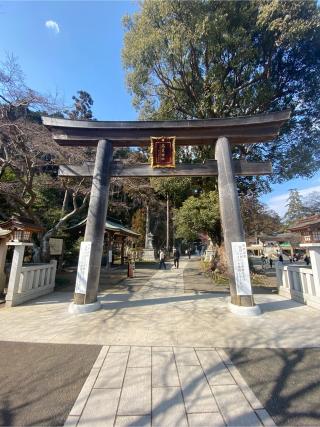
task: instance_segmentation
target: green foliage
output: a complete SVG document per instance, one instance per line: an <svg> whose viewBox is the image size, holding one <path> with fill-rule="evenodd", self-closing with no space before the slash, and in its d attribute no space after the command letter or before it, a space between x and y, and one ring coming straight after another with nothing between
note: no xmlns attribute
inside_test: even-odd
<svg viewBox="0 0 320 427"><path fill-rule="evenodd" d="M183 200L185 200L187 196L191 194L191 178L187 177L178 177L180 178L173 177L168 178L150 178L150 185L156 192L162 196L166 196L168 194L171 202L176 206L181 204Z"/></svg>
<svg viewBox="0 0 320 427"><path fill-rule="evenodd" d="M244 229L247 236L252 236L262 234L271 234L275 232L279 232L283 227L281 223L281 219L277 213L267 208L264 204L259 201L257 196L251 193L245 196L240 197L240 207L241 215L243 222Z"/></svg>
<svg viewBox="0 0 320 427"><path fill-rule="evenodd" d="M275 176L273 180L289 179L300 175L309 176L317 170L320 158L319 129L320 33L320 17L317 2L313 0L224 1L206 0L191 1L169 0L147 0L142 3L140 12L125 20L127 30L123 52L123 60L127 73L128 86L134 97L133 101L142 118L163 119L196 118L216 118L249 115L288 108L292 109L292 117L281 137L272 143L252 146L245 154L249 160L273 160ZM212 157L212 149L194 147L192 156L200 159ZM257 188L266 186L261 179L255 180Z"/></svg>
<svg viewBox="0 0 320 427"><path fill-rule="evenodd" d="M93 116L91 108L93 104L93 100L90 94L83 90L76 92L80 95L78 96L73 96L72 98L74 102L74 109L70 111L67 111L69 118L75 120L93 120Z"/></svg>
<svg viewBox="0 0 320 427"><path fill-rule="evenodd" d="M182 238L188 241L191 241L197 238L199 233L206 233L211 237L213 241L218 242L220 241L220 218L218 198L218 194L215 190L210 192L201 194L199 197L192 196L184 201L180 209L176 211L175 217L176 233L176 238Z"/></svg>
<svg viewBox="0 0 320 427"><path fill-rule="evenodd" d="M13 170L9 167L5 169L1 177L1 181L3 182L7 182L14 181L16 178L16 176Z"/></svg>
<svg viewBox="0 0 320 427"><path fill-rule="evenodd" d="M296 188L289 191L289 195L286 206L287 206L287 211L284 217L284 221L287 226L291 225L300 219L311 215L320 214L320 192L315 191L304 197L303 198Z"/></svg>
<svg viewBox="0 0 320 427"><path fill-rule="evenodd" d="M284 221L286 225L290 225L294 223L296 221L304 217L306 213L303 205L301 196L299 192L295 189L291 189L289 192L289 195L286 206L287 206L287 211L284 217Z"/></svg>
<svg viewBox="0 0 320 427"><path fill-rule="evenodd" d="M50 229L60 219L61 215L61 208L64 194L63 189L58 187L59 183L46 174L41 174L35 178L34 183L34 192L36 196L35 198L33 207L45 228Z"/></svg>

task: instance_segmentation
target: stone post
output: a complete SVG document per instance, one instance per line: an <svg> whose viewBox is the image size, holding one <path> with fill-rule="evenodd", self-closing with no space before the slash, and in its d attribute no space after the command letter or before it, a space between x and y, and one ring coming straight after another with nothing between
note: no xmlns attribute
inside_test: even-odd
<svg viewBox="0 0 320 427"><path fill-rule="evenodd" d="M155 261L154 249L153 244L153 235L150 231L147 235L147 237L145 247L143 253L143 257L142 257L144 261Z"/></svg>
<svg viewBox="0 0 320 427"><path fill-rule="evenodd" d="M231 145L226 137L221 137L216 141L215 156L217 161L218 171L218 179L219 199L221 219L223 231L225 248L228 265L230 283L231 305L230 310L237 312L236 306L244 306L243 314L253 315L259 313L260 309L255 305L252 293L252 289L249 275L244 286L247 290L245 294L237 289L233 257L232 242L245 242L244 234L240 212L240 207L232 161ZM238 310L240 315L241 310ZM246 264L248 262L246 257ZM244 266L248 269L247 265Z"/></svg>
<svg viewBox="0 0 320 427"><path fill-rule="evenodd" d="M79 257L76 286L74 296L74 301L69 308L69 312L76 313L81 313L94 311L100 308L100 302L97 301L97 297L99 282L105 230L105 224L107 212L109 191L110 177L112 157L112 143L107 140L99 140L97 148L88 213L84 241L81 245Z"/></svg>
<svg viewBox="0 0 320 427"><path fill-rule="evenodd" d="M320 296L320 243L303 243L299 246L309 250L310 259L314 282L316 296Z"/></svg>
<svg viewBox="0 0 320 427"><path fill-rule="evenodd" d="M23 263L25 248L27 246L33 246L33 243L17 242L8 242L6 246L14 246L14 251L11 266L8 286L8 290L6 296L6 300L11 306L10 302L13 300L14 296L18 291L19 284L20 280L21 270Z"/></svg>
<svg viewBox="0 0 320 427"><path fill-rule="evenodd" d="M7 243L6 245L7 239L5 238L0 238L0 293L1 295L4 291L5 286L6 282L6 275L4 270L5 268L6 257L7 251Z"/></svg>
<svg viewBox="0 0 320 427"><path fill-rule="evenodd" d="M214 250L212 239L209 237L208 236L208 241L209 243L207 249L206 248L205 259L206 261L210 261L214 256L215 251Z"/></svg>

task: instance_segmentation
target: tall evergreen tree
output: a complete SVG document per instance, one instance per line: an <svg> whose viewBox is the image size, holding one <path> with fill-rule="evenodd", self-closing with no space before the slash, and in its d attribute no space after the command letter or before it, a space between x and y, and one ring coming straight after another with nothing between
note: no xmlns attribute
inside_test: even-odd
<svg viewBox="0 0 320 427"><path fill-rule="evenodd" d="M302 199L300 194L297 189L292 189L289 191L289 195L286 206L287 206L287 211L284 217L284 220L287 225L290 225L296 221L304 217L306 212L302 202Z"/></svg>
<svg viewBox="0 0 320 427"><path fill-rule="evenodd" d="M77 92L78 96L73 96L72 98L74 102L73 110L67 112L70 119L77 120L94 120L91 108L93 104L93 100L90 94L83 90L81 90Z"/></svg>
<svg viewBox="0 0 320 427"><path fill-rule="evenodd" d="M133 101L142 118L164 119L215 118L249 115L290 108L292 112L292 118L280 137L271 144L258 144L248 147L242 146L235 149L235 156L246 156L248 160L273 160L274 179L280 180L302 175L310 176L318 169L320 154L319 138L320 38L320 20L319 7L315 0L280 1L276 0L227 1L205 0L192 1L170 0L146 0L142 3L141 10L132 17L125 20L127 30L123 54L129 88L134 96ZM201 159L212 157L212 148L193 148L193 155ZM262 180L255 180L257 188L263 188Z"/></svg>

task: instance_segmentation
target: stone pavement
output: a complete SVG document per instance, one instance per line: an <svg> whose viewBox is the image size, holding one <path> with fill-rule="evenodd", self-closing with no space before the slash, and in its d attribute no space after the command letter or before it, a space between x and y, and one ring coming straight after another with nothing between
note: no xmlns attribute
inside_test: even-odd
<svg viewBox="0 0 320 427"><path fill-rule="evenodd" d="M184 292L183 279L183 269L188 261L183 259L179 270L170 269L158 271L136 291L117 289L112 293L109 289L98 296L102 304L102 310L90 314L72 315L68 313L68 306L72 298L72 293L56 292L20 306L0 309L0 340L76 344L151 346L163 345L189 347L211 347L228 348L243 347L270 348L289 347L293 348L310 347L320 347L320 312L314 309L274 294L260 294L255 296L256 302L260 304L263 314L255 318L240 318L229 311L227 305L228 299L225 294L211 293Z"/></svg>
<svg viewBox="0 0 320 427"><path fill-rule="evenodd" d="M157 426L161 427L172 426L211 426L215 427L230 426L274 426L273 421L241 376L224 351L211 348L189 348L165 346L158 347L120 346L103 346L99 355L67 419L65 426L86 426L90 427L107 426Z"/></svg>
<svg viewBox="0 0 320 427"><path fill-rule="evenodd" d="M272 294L255 296L264 313L257 318L239 317L228 311L226 295L216 293L184 292L183 271L189 261L182 258L179 269L159 270L142 284L137 270L137 279L127 280L134 285L119 289L102 291L99 297L103 307L100 311L81 315L70 315L67 310L73 293L58 292L18 307L5 308L0 311L0 340L40 343L93 344L104 346L68 418L68 425L114 425L147 425L170 426L186 425L195 426L228 425L232 426L251 425L273 425L271 419L236 369L225 356L222 348L273 348L290 347L295 348L320 347L320 312L311 308ZM135 292L135 280L140 281Z"/></svg>

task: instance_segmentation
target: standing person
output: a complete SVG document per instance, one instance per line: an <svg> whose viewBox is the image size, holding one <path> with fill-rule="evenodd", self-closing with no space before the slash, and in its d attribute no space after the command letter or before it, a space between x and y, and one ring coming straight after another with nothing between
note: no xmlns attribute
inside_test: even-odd
<svg viewBox="0 0 320 427"><path fill-rule="evenodd" d="M306 255L304 259L305 262L307 266L310 264L310 259L308 255Z"/></svg>
<svg viewBox="0 0 320 427"><path fill-rule="evenodd" d="M163 265L164 269L166 269L165 258L165 253L163 249L161 249L160 252L159 256L160 258L159 269L163 268L162 267Z"/></svg>
<svg viewBox="0 0 320 427"><path fill-rule="evenodd" d="M188 253L188 257L190 260L191 256L191 248L188 248L187 255Z"/></svg>
<svg viewBox="0 0 320 427"><path fill-rule="evenodd" d="M273 261L271 257L270 258L269 260L270 268L274 267L273 266Z"/></svg>
<svg viewBox="0 0 320 427"><path fill-rule="evenodd" d="M179 268L179 265L180 253L178 249L174 249L173 255L174 261L174 266L177 268Z"/></svg>

